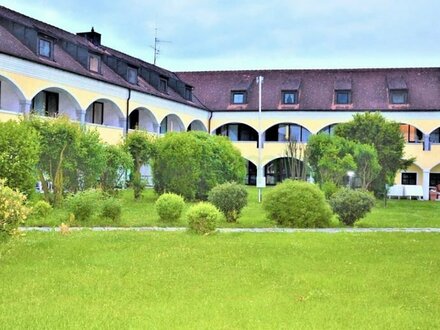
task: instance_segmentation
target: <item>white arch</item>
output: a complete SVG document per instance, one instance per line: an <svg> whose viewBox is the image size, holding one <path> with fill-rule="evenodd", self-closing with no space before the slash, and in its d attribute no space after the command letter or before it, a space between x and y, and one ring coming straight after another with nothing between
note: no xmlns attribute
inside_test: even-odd
<svg viewBox="0 0 440 330"><path fill-rule="evenodd" d="M39 90L34 96L33 94L32 100L36 96L41 92L46 91L50 92L54 92L67 97L70 102L74 105L75 109L76 110L80 110L81 108L80 104L77 98L71 93L67 90L57 86L49 86ZM61 107L61 99L60 101L60 109Z"/></svg>
<svg viewBox="0 0 440 330"><path fill-rule="evenodd" d="M307 140L310 135L312 135L311 131L304 126L301 125L294 122L280 122L282 123L275 124L267 128L263 133L266 135L266 134L268 130L273 128L279 125L294 125L298 127L307 131L308 135ZM302 141L302 140L298 142L308 142L306 141ZM268 139L265 140L268 142L270 142L266 140ZM290 135L290 132L289 133Z"/></svg>
<svg viewBox="0 0 440 330"><path fill-rule="evenodd" d="M318 132L316 134L322 133L324 129L325 129L331 126L335 127L336 126L341 123L332 123L334 124L330 124L325 126L318 130Z"/></svg>
<svg viewBox="0 0 440 330"><path fill-rule="evenodd" d="M178 115L171 113L173 114L169 114L163 118L160 124L160 133L163 134L169 132L181 132L185 131L185 127L182 120L181 119Z"/></svg>
<svg viewBox="0 0 440 330"><path fill-rule="evenodd" d="M125 117L122 111L116 103L110 99L106 98L97 98L89 104L86 110L86 122L92 123L92 116L91 114L94 103L99 102L104 104L103 113L103 121L102 125L117 127L123 127L124 125L123 120L125 123ZM110 111L108 110L110 106Z"/></svg>
<svg viewBox="0 0 440 330"><path fill-rule="evenodd" d="M202 131L207 132L207 128L206 127L203 123L203 122L197 119L195 119L188 125L187 130L187 131L191 129L192 130L198 131Z"/></svg>
<svg viewBox="0 0 440 330"><path fill-rule="evenodd" d="M132 110L129 114L128 120L130 121L131 119L132 114L137 110L139 114L139 119L138 128L142 130L145 130L152 133L158 133L158 129L159 125L158 121L156 117L152 111L144 107L139 107L137 108Z"/></svg>
<svg viewBox="0 0 440 330"><path fill-rule="evenodd" d="M0 81L2 82L6 82L8 86L12 87L13 92L17 94L16 96L18 97L18 102L27 100L24 93L18 84L12 79L3 75L0 75ZM2 86L2 91L4 88L4 86ZM3 94L2 92L2 96L4 96Z"/></svg>
<svg viewBox="0 0 440 330"><path fill-rule="evenodd" d="M270 163L278 159L289 158L290 158L290 157L275 155L274 157L270 159L265 161L262 165L264 167L268 165ZM297 158L296 159L302 162L303 162L305 161Z"/></svg>
<svg viewBox="0 0 440 330"><path fill-rule="evenodd" d="M251 125L243 121L236 121L232 122L228 122L220 125L211 130L211 134L214 134L217 129L219 129L219 128L227 125L240 124L247 126L251 128L258 134L258 130L257 130Z"/></svg>

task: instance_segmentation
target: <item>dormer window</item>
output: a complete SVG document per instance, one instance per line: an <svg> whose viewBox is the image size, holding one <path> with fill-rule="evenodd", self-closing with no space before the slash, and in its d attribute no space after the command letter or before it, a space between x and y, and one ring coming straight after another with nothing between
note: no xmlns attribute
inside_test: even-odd
<svg viewBox="0 0 440 330"><path fill-rule="evenodd" d="M352 103L351 98L351 91L349 90L336 90L335 93L335 104L342 104L342 105L346 104L350 104Z"/></svg>
<svg viewBox="0 0 440 330"><path fill-rule="evenodd" d="M50 40L49 39L40 37L38 40L38 55L46 58L51 59L53 58L53 42Z"/></svg>
<svg viewBox="0 0 440 330"><path fill-rule="evenodd" d="M297 104L298 102L298 92L295 90L291 90L289 91L282 91L282 103L286 105L293 104Z"/></svg>
<svg viewBox="0 0 440 330"><path fill-rule="evenodd" d="M231 94L231 103L234 104L245 104L247 101L246 96L246 92L244 91L232 91Z"/></svg>
<svg viewBox="0 0 440 330"><path fill-rule="evenodd" d="M167 80L163 78L161 78L159 84L159 91L165 93L167 93L168 83L167 85Z"/></svg>
<svg viewBox="0 0 440 330"><path fill-rule="evenodd" d="M138 80L138 73L137 69L132 67L128 67L127 72L127 81L132 84L137 84Z"/></svg>
<svg viewBox="0 0 440 330"><path fill-rule="evenodd" d="M100 73L101 61L100 57L98 55L90 54L89 57L89 70L93 72Z"/></svg>
<svg viewBox="0 0 440 330"><path fill-rule="evenodd" d="M393 104L407 104L408 102L408 90L402 89L400 90L390 90L389 97L390 103Z"/></svg>
<svg viewBox="0 0 440 330"><path fill-rule="evenodd" d="M190 87L186 87L185 90L185 99L189 101L192 101L192 88Z"/></svg>

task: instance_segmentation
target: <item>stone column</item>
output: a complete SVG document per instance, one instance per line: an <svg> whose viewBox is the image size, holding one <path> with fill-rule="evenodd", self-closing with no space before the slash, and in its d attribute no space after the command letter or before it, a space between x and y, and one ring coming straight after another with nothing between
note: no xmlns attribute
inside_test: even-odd
<svg viewBox="0 0 440 330"><path fill-rule="evenodd" d="M423 149L425 151L430 151L431 147L430 149L430 134L424 134L423 137L423 144L424 142Z"/></svg>
<svg viewBox="0 0 440 330"><path fill-rule="evenodd" d="M79 121L81 125L84 125L86 121L85 120L86 114L86 110L81 109L77 109L76 112L77 116L77 120Z"/></svg>
<svg viewBox="0 0 440 330"><path fill-rule="evenodd" d="M428 169L423 169L423 200L425 201L429 201L429 188L430 170Z"/></svg>
<svg viewBox="0 0 440 330"><path fill-rule="evenodd" d="M125 128L123 129L125 130L126 128L126 119L124 118L119 118L119 127Z"/></svg>
<svg viewBox="0 0 440 330"><path fill-rule="evenodd" d="M27 115L30 113L32 104L32 101L26 100L22 100L24 101L20 101L20 109L22 114Z"/></svg>

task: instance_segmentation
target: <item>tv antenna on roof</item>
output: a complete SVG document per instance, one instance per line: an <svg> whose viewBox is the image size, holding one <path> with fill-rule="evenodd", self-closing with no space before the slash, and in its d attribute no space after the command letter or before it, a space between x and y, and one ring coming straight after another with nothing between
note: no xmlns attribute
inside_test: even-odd
<svg viewBox="0 0 440 330"><path fill-rule="evenodd" d="M155 30L154 47L153 46L149 46L154 49L154 57L153 64L156 65L157 59L159 57L160 51L160 47L159 49L160 43L171 43L171 41L162 40L158 38L157 33L158 30L156 26Z"/></svg>

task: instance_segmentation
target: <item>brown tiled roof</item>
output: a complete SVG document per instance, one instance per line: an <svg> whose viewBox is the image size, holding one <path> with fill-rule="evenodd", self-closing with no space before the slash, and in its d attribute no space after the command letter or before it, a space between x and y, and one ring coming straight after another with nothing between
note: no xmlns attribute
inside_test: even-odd
<svg viewBox="0 0 440 330"><path fill-rule="evenodd" d="M131 84L101 61L101 73L95 73L86 69L60 46L60 41L66 41L86 48L91 52L109 56L113 56L123 60L128 64L139 68L142 67L155 72L161 76L169 78L179 79L174 73L108 47L101 45L95 45L83 37L65 31L53 26L21 14L0 5L0 52L6 54L35 62L77 74L113 84L123 87L128 88L178 102L201 108L204 108L195 97L192 102L185 99L171 88L168 88L167 93L162 93L152 86L139 75L139 80L137 85ZM26 26L55 39L53 60L46 59L37 55L19 40L3 26L1 21L5 21L5 19Z"/></svg>
<svg viewBox="0 0 440 330"><path fill-rule="evenodd" d="M391 68L389 69L341 69L309 70L257 70L235 71L183 72L177 73L180 78L195 87L194 92L209 109L216 111L234 109L230 104L230 93L244 77L254 80L249 89L247 97L248 103L240 108L244 110L258 110L258 86L255 82L255 78L260 75L264 77L262 92L262 110L288 110L289 108L281 104L281 91L288 88L286 82L291 81L297 81L296 86L299 86L299 105L291 106L293 110L321 110L338 109L334 104L334 89L351 89L353 105L348 110L384 110L391 109L440 110L440 68ZM390 105L388 101L388 88L407 88L409 104L404 107Z"/></svg>

